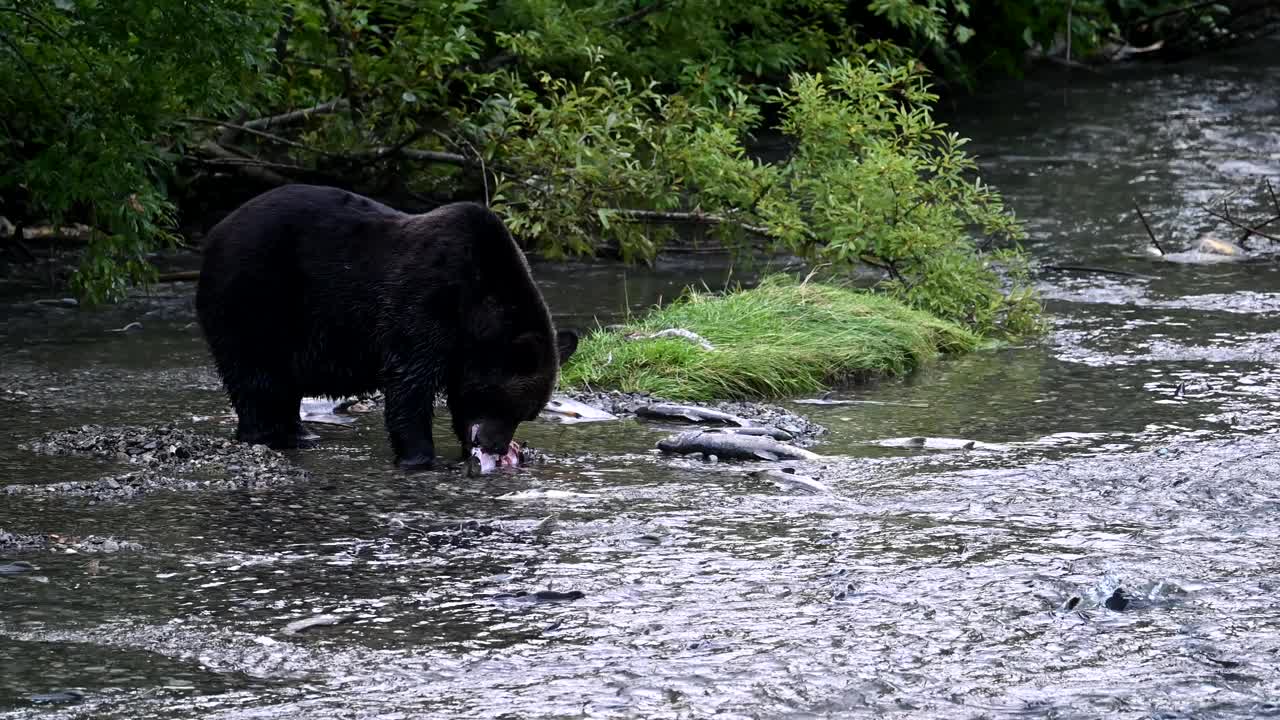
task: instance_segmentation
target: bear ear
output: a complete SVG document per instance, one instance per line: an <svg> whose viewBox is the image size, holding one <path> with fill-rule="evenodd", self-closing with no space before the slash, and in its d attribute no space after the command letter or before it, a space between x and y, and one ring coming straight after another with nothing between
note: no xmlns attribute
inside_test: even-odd
<svg viewBox="0 0 1280 720"><path fill-rule="evenodd" d="M577 331L572 329L562 329L557 331L556 339L559 361L559 363L562 367L568 359L572 356L578 347L579 335Z"/></svg>

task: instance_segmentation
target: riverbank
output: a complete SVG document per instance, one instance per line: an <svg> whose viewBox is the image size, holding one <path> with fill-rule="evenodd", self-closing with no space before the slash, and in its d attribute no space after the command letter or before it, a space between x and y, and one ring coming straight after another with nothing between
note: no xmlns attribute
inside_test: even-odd
<svg viewBox="0 0 1280 720"><path fill-rule="evenodd" d="M691 289L676 302L619 325L599 329L587 336L562 373L561 387L566 390L611 390L645 393L674 400L710 401L794 397L877 376L903 375L942 355L970 352L982 342L973 333L891 299L857 290L775 275L763 279L758 287L721 294Z"/></svg>

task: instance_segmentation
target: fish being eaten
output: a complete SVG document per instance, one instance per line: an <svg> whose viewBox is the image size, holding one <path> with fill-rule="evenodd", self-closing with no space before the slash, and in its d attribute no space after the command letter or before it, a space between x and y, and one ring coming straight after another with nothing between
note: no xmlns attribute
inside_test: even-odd
<svg viewBox="0 0 1280 720"><path fill-rule="evenodd" d="M477 474L487 474L499 468L506 467L517 467L521 464L523 448L517 441L511 440L505 453L500 454L485 451L478 443L480 429L479 425L472 425L471 430L471 447L467 461L467 472L469 476Z"/></svg>

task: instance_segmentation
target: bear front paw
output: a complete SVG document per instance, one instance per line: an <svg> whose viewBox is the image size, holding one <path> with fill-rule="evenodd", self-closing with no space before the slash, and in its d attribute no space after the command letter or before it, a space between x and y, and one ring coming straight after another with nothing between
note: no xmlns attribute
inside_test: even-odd
<svg viewBox="0 0 1280 720"><path fill-rule="evenodd" d="M397 464L400 469L407 472L423 471L432 469L435 465L436 459L433 455L420 454L398 459Z"/></svg>

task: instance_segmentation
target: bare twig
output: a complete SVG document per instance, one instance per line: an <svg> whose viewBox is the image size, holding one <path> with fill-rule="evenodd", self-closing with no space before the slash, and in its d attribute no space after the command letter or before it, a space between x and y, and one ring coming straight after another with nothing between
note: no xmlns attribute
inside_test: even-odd
<svg viewBox="0 0 1280 720"><path fill-rule="evenodd" d="M1159 242L1151 228L1141 208L1135 200L1134 205L1136 211L1149 237L1156 248L1162 255L1165 254L1165 251Z"/></svg>
<svg viewBox="0 0 1280 720"><path fill-rule="evenodd" d="M1240 245L1244 246L1250 237L1259 233L1257 231L1280 219L1280 214L1258 223L1254 224L1243 232L1239 242Z"/></svg>
<svg viewBox="0 0 1280 720"><path fill-rule="evenodd" d="M1238 228L1273 242L1280 242L1280 237L1275 236L1268 234L1239 222L1229 216L1215 211L1206 207L1205 211L1212 216L1228 223Z"/></svg>
<svg viewBox="0 0 1280 720"><path fill-rule="evenodd" d="M1280 202L1269 178L1265 178L1264 181L1277 212L1280 213Z"/></svg>

